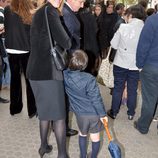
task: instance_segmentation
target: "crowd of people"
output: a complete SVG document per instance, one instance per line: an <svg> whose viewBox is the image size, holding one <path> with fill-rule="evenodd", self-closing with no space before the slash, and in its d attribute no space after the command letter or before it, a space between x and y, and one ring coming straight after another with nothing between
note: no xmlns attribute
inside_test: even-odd
<svg viewBox="0 0 158 158"><path fill-rule="evenodd" d="M21 76L24 75L26 86L27 105L28 115L30 119L37 115L39 121L41 145L38 152L41 158L47 153L50 153L53 149L52 145L48 145L48 135L50 128L54 132L56 139L58 150L58 158L68 158L66 143L66 136L71 136L79 134L79 138L80 158L97 158L100 147L100 133L103 129L103 118L108 122L108 117L115 120L124 101L128 109L127 113L129 121L133 119L135 114L136 106L138 84L139 80L141 84L142 102L142 107L140 116L138 120L134 122L134 127L142 134L147 134L151 123L155 115L157 118L158 86L158 22L158 4L153 8L147 8L147 3L144 1L139 1L139 3L126 8L123 3L115 4L115 1L107 1L106 4L102 2L91 5L90 1L80 0L68 0L64 2L63 0L1 0L0 5L4 9L0 10L2 21L0 27L0 81L1 81L5 64L3 59L6 54L8 56L11 74L10 93L10 114L13 115L20 113L23 107ZM112 98L111 109L106 112L96 79L101 61L106 59L108 52L112 49L117 50L113 62L114 87L111 92ZM69 61L67 69L63 71L58 70L52 57L50 52L51 48L46 18L48 16L48 24L50 28L50 34L54 45L57 45L67 50ZM78 130L70 128L69 111L75 113ZM92 143L92 149L90 153L87 153L87 136L89 133ZM8 103L9 101L0 97L0 102L4 103ZM2 37L6 38L3 44Z"/></svg>

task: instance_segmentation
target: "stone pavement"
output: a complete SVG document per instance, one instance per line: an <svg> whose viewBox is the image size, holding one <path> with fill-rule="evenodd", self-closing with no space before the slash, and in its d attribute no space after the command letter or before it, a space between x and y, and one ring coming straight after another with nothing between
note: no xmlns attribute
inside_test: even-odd
<svg viewBox="0 0 158 158"><path fill-rule="evenodd" d="M38 123L38 119L36 118L29 119L27 115L26 106L26 100L24 96L24 106L23 111L19 114L12 116L9 113L9 104L0 104L0 158L39 158L38 151L39 146L40 142L39 135ZM115 121L109 119L109 125L113 138L117 141L120 146L122 150L122 158L158 158L158 136L156 127L157 123L153 122L147 135L142 135L137 131L133 127L133 121L129 121L127 118L127 107L122 105L119 113ZM79 158L78 136L74 136L67 139L67 146L70 158ZM102 144L99 154L98 158L111 158L107 148L108 146L108 139L104 131L101 136ZM107 109L109 109L111 104L111 97L109 94L109 89L105 88L104 86L100 86L101 92ZM50 137L50 144L53 144L53 151L49 154L44 156L44 158L57 158L57 148L53 132ZM134 120L136 120L140 113L141 104L140 93L138 96L138 103L136 113ZM72 115L72 128L78 129L77 128L74 115ZM3 90L2 96L8 98L9 94L9 90ZM89 141L88 146L88 152L91 148L91 144Z"/></svg>

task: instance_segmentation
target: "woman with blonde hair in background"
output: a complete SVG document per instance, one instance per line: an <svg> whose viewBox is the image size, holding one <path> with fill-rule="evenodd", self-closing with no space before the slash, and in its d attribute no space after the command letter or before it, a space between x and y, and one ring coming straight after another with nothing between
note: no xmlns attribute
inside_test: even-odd
<svg viewBox="0 0 158 158"><path fill-rule="evenodd" d="M52 146L48 144L47 138L50 125L52 125L56 139L57 143L58 151L58 158L68 158L66 150L66 134L65 119L66 115L65 106L65 95L63 81L63 75L62 71L58 70L57 69L53 61L52 62L52 57L50 52L51 48L49 39L45 13L48 18L48 23L49 23L52 40L56 41L57 44L63 48L68 49L71 47L71 42L69 37L65 31L61 23L60 18L59 8L62 3L62 0L48 0L48 2L39 9L37 11L34 16L31 29L31 51L28 64L27 71L27 76L29 79L32 87L36 102L40 126L40 131L41 145L39 149L39 153L42 158L44 154L52 151Z"/></svg>
<svg viewBox="0 0 158 158"><path fill-rule="evenodd" d="M12 115L17 114L21 112L23 107L22 94L21 76L23 71L23 73L25 78L26 86L27 106L29 119L36 115L36 109L34 96L29 82L26 78L26 69L30 52L30 25L31 25L34 8L31 1L29 0L12 0L10 5L5 8L4 10L4 14L5 38L5 43L9 57L9 61L11 73L10 97L10 114Z"/></svg>

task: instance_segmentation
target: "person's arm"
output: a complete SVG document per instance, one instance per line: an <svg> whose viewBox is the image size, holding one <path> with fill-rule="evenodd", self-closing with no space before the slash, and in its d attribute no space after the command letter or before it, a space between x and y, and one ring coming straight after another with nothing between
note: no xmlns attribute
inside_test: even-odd
<svg viewBox="0 0 158 158"><path fill-rule="evenodd" d="M147 19L140 35L140 36L137 48L136 59L136 66L140 69L142 69L146 60L148 56L149 51L151 47L152 42L154 37L154 32L155 32L150 19L151 18Z"/></svg>
<svg viewBox="0 0 158 158"><path fill-rule="evenodd" d="M121 31L122 27L121 26L123 25L120 25L119 29L117 31L114 35L110 43L112 48L116 49L117 50L119 46L119 44L121 37Z"/></svg>
<svg viewBox="0 0 158 158"><path fill-rule="evenodd" d="M71 45L71 41L64 28L62 25L58 12L56 10L52 10L52 8L48 8L48 19L51 32L53 39L62 47L66 49L70 49Z"/></svg>

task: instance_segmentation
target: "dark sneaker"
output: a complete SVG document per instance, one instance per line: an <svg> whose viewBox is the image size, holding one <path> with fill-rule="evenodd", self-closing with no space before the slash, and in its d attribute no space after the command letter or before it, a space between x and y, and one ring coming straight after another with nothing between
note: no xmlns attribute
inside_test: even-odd
<svg viewBox="0 0 158 158"><path fill-rule="evenodd" d="M133 117L135 116L129 115L128 116L128 120L133 120Z"/></svg>
<svg viewBox="0 0 158 158"><path fill-rule="evenodd" d="M148 132L143 132L138 129L137 121L134 121L134 128L137 130L142 134L147 134L149 132L147 131Z"/></svg>
<svg viewBox="0 0 158 158"><path fill-rule="evenodd" d="M78 133L78 131L73 129L68 129L66 132L66 136L70 137L71 136L77 135Z"/></svg>
<svg viewBox="0 0 158 158"><path fill-rule="evenodd" d="M113 119L116 119L116 115L111 111L113 110L108 110L107 115Z"/></svg>

